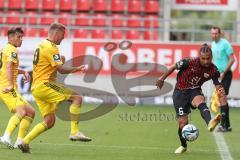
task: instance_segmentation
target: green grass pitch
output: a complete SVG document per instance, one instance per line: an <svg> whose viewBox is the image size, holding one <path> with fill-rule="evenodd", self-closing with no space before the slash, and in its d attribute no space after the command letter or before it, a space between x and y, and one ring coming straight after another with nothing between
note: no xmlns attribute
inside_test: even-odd
<svg viewBox="0 0 240 160"><path fill-rule="evenodd" d="M200 115L198 110L193 111L191 115L190 122L196 125L200 131L200 136L196 141L188 144L188 149L187 153L180 155L176 155L172 152L180 145L177 133L177 123L175 119L175 112L172 106L167 106L163 107L157 106L138 106L132 107L124 105L120 105L115 110L101 117L88 121L80 122L81 130L87 135L94 139L92 142L72 142L68 140L70 123L58 119L54 127L40 136L31 143L31 154L23 154L18 150L10 150L0 145L0 160L14 160L18 159L25 160L79 160L145 160L204 160L202 159L213 160L221 159L213 134L208 132L205 124ZM224 133L224 137L228 146L233 159L240 159L240 142L239 138L240 128L240 108L231 108L231 121L233 129L232 133ZM1 121L0 126L0 134L3 135L10 114L6 107L2 104L0 104L1 109L0 116ZM42 119L37 108L37 112L33 125L43 120ZM83 105L83 111L92 109L95 105ZM16 133L13 134L13 143L16 137Z"/></svg>

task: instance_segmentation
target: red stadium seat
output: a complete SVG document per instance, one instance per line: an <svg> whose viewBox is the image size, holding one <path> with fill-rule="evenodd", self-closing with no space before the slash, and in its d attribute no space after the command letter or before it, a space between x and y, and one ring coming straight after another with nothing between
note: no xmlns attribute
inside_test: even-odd
<svg viewBox="0 0 240 160"><path fill-rule="evenodd" d="M134 14L132 16L131 14L128 18L127 25L129 27L141 27L142 25L141 24L141 20L142 22L140 15Z"/></svg>
<svg viewBox="0 0 240 160"><path fill-rule="evenodd" d="M39 36L42 37L48 37L48 27L44 27L46 28L40 28L39 31Z"/></svg>
<svg viewBox="0 0 240 160"><path fill-rule="evenodd" d="M40 24L44 25L48 25L52 23L53 23L55 18L53 17L55 16L54 13L50 12L43 12L41 16L42 16L41 19Z"/></svg>
<svg viewBox="0 0 240 160"><path fill-rule="evenodd" d="M16 11L10 11L7 13L6 22L8 24L16 24L23 23L21 21L21 17L20 12Z"/></svg>
<svg viewBox="0 0 240 160"><path fill-rule="evenodd" d="M90 9L90 1L88 0L77 0L77 11L89 11Z"/></svg>
<svg viewBox="0 0 240 160"><path fill-rule="evenodd" d="M146 1L145 2L145 6L144 4L145 8L144 11L147 13L158 13L159 11L160 6L159 8L160 2L159 4L158 0L148 0Z"/></svg>
<svg viewBox="0 0 240 160"><path fill-rule="evenodd" d="M25 36L30 37L37 37L38 36L36 28L28 27L26 31Z"/></svg>
<svg viewBox="0 0 240 160"><path fill-rule="evenodd" d="M26 24L37 24L37 21L38 17L37 19L38 16L36 12L25 12L24 15L25 13L24 22Z"/></svg>
<svg viewBox="0 0 240 160"><path fill-rule="evenodd" d="M9 27L6 27L2 29L3 31L3 35L6 36L7 36L7 33L9 29Z"/></svg>
<svg viewBox="0 0 240 160"><path fill-rule="evenodd" d="M56 6L56 0L42 0L42 9L45 10L55 10Z"/></svg>
<svg viewBox="0 0 240 160"><path fill-rule="evenodd" d="M3 9L5 6L5 0L0 0L0 9Z"/></svg>
<svg viewBox="0 0 240 160"><path fill-rule="evenodd" d="M73 0L60 0L59 5L59 9L62 10L67 11L71 11L73 8Z"/></svg>
<svg viewBox="0 0 240 160"><path fill-rule="evenodd" d="M145 31L144 34L144 40L158 40L158 32L156 31Z"/></svg>
<svg viewBox="0 0 240 160"><path fill-rule="evenodd" d="M25 9L28 10L38 10L39 5L39 1L37 0L25 0Z"/></svg>
<svg viewBox="0 0 240 160"><path fill-rule="evenodd" d="M97 30L93 30L92 33L92 38L95 39L103 39L107 37L106 31L105 30L95 29Z"/></svg>
<svg viewBox="0 0 240 160"><path fill-rule="evenodd" d="M159 27L158 22L158 16L156 15L146 15L148 16L144 17L145 19L144 24L145 28L158 28Z"/></svg>
<svg viewBox="0 0 240 160"><path fill-rule="evenodd" d="M140 40L140 32L135 30L128 30L126 33L126 39L129 39Z"/></svg>
<svg viewBox="0 0 240 160"><path fill-rule="evenodd" d="M5 22L3 20L3 16L0 16L0 24L3 24ZM4 12L0 11L0 15L4 14L2 13Z"/></svg>
<svg viewBox="0 0 240 160"><path fill-rule="evenodd" d="M88 17L91 15L84 13L79 13L76 15L75 24L75 25L80 26L89 26L90 22L90 18Z"/></svg>
<svg viewBox="0 0 240 160"><path fill-rule="evenodd" d="M128 3L128 12L132 13L135 12L135 13L143 11L142 10L142 0L129 0Z"/></svg>
<svg viewBox="0 0 240 160"><path fill-rule="evenodd" d="M63 12L59 14L58 17L58 22L63 24L66 25L71 25L72 23L71 22L72 18L71 20L71 14L69 13L65 13Z"/></svg>
<svg viewBox="0 0 240 160"><path fill-rule="evenodd" d="M85 29L75 29L77 30L73 30L73 36L76 38L88 38L89 36L89 31Z"/></svg>
<svg viewBox="0 0 240 160"><path fill-rule="evenodd" d="M95 14L93 20L93 24L92 22L93 26L106 26L106 15L104 14Z"/></svg>
<svg viewBox="0 0 240 160"><path fill-rule="evenodd" d="M123 34L121 30L114 30L113 29L111 38L114 39L123 39L124 38Z"/></svg>
<svg viewBox="0 0 240 160"><path fill-rule="evenodd" d="M113 14L112 17L112 26L115 27L123 27L124 25L123 15L121 14Z"/></svg>
<svg viewBox="0 0 240 160"><path fill-rule="evenodd" d="M52 12L42 12L40 22L40 24L50 24L54 22L55 20L55 14Z"/></svg>
<svg viewBox="0 0 240 160"><path fill-rule="evenodd" d="M93 3L93 10L96 11L107 11L108 7L108 5L107 0L94 0Z"/></svg>
<svg viewBox="0 0 240 160"><path fill-rule="evenodd" d="M124 10L124 5L125 7L124 2L124 0L112 0L111 3L111 11L114 12L123 12Z"/></svg>
<svg viewBox="0 0 240 160"><path fill-rule="evenodd" d="M18 9L18 10L22 8L21 0L8 0L8 9L11 9L9 10L14 9Z"/></svg>

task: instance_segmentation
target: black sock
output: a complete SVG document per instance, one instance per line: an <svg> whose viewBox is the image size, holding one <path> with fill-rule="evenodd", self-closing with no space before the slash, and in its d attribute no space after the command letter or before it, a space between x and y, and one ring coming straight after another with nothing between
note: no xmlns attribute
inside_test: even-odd
<svg viewBox="0 0 240 160"><path fill-rule="evenodd" d="M182 129L180 128L179 127L178 132L179 138L181 142L181 145L186 148L187 147L187 143L185 139L182 137Z"/></svg>
<svg viewBox="0 0 240 160"><path fill-rule="evenodd" d="M227 128L227 123L226 125L227 119L227 114L229 107L228 109L228 105L223 105L225 106L221 106L221 114L222 116L221 125L223 128Z"/></svg>
<svg viewBox="0 0 240 160"><path fill-rule="evenodd" d="M208 122L209 123L211 119L211 115L209 110L206 104L207 103L202 103L200 104L199 104L198 108L200 111L202 117L205 121L208 126Z"/></svg>
<svg viewBox="0 0 240 160"><path fill-rule="evenodd" d="M230 127L230 123L229 112L229 107L227 103L226 107L227 105L226 116L226 129Z"/></svg>

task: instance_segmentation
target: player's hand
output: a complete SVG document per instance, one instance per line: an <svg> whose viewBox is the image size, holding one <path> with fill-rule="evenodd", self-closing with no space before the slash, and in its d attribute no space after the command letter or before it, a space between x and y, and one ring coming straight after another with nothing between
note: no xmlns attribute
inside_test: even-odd
<svg viewBox="0 0 240 160"><path fill-rule="evenodd" d="M10 86L3 88L2 92L5 93L7 93L13 91L14 89L13 85L10 85Z"/></svg>
<svg viewBox="0 0 240 160"><path fill-rule="evenodd" d="M222 85L217 85L216 88L218 95L221 97L225 96L225 91Z"/></svg>
<svg viewBox="0 0 240 160"><path fill-rule="evenodd" d="M62 63L65 64L65 60L66 62L65 57L65 56L61 56Z"/></svg>
<svg viewBox="0 0 240 160"><path fill-rule="evenodd" d="M163 86L164 82L164 80L160 79L158 80L157 80L156 85L160 90Z"/></svg>
<svg viewBox="0 0 240 160"><path fill-rule="evenodd" d="M88 65L82 65L78 67L77 66L77 71L86 72L87 68L88 70Z"/></svg>
<svg viewBox="0 0 240 160"><path fill-rule="evenodd" d="M28 83L29 82L31 78L28 72L26 70L24 73L24 80L23 78L24 83Z"/></svg>

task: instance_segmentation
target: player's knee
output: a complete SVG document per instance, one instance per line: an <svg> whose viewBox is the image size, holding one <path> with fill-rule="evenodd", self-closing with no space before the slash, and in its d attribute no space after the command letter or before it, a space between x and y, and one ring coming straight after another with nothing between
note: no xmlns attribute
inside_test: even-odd
<svg viewBox="0 0 240 160"><path fill-rule="evenodd" d="M19 107L15 109L17 114L18 114L22 117L26 116L26 112L27 113L24 107Z"/></svg>
<svg viewBox="0 0 240 160"><path fill-rule="evenodd" d="M181 118L178 120L179 124L179 128L183 128L187 123L188 125L188 120L184 118Z"/></svg>
<svg viewBox="0 0 240 160"><path fill-rule="evenodd" d="M49 116L46 116L44 119L44 120L46 124L48 129L52 128L54 126L55 122L55 116L51 116L53 115Z"/></svg>
<svg viewBox="0 0 240 160"><path fill-rule="evenodd" d="M73 99L73 102L76 104L81 104L82 102L82 97L79 95L75 95Z"/></svg>
<svg viewBox="0 0 240 160"><path fill-rule="evenodd" d="M195 97L194 97L191 103L192 106L196 108L202 103L205 103L205 98L203 96L199 95Z"/></svg>
<svg viewBox="0 0 240 160"><path fill-rule="evenodd" d="M28 107L28 111L27 115L32 118L36 117L35 116L35 111L32 107Z"/></svg>
<svg viewBox="0 0 240 160"><path fill-rule="evenodd" d="M47 126L48 129L52 128L54 126L55 122L56 121L49 121L45 122Z"/></svg>

